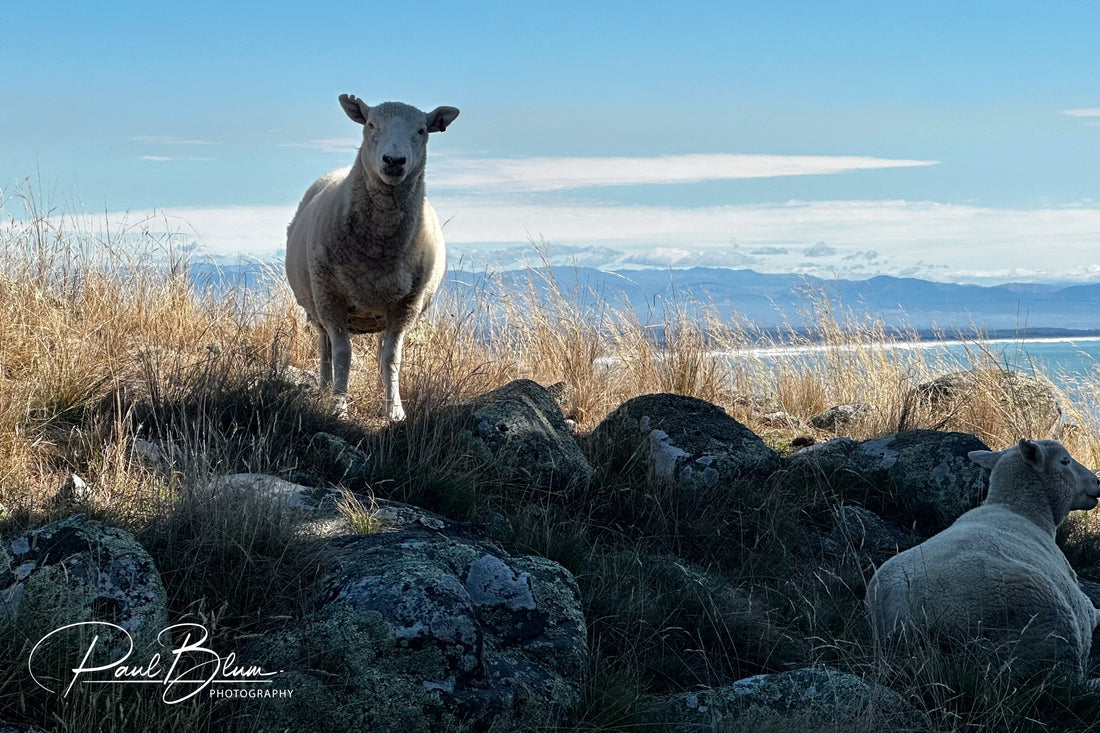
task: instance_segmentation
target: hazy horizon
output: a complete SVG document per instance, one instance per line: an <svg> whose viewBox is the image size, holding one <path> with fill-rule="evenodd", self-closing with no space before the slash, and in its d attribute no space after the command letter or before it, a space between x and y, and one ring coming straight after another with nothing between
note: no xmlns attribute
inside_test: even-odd
<svg viewBox="0 0 1100 733"><path fill-rule="evenodd" d="M934 3L909 8L870 2L739 4L690 1L673 10L611 1L570 9L487 2L425 8L323 0L306 8L286 3L189 4L186 8L126 3L105 8L50 1L13 7L5 18L13 33L0 52L7 74L5 113L0 119L0 200L6 220L22 218L20 195L29 186L57 211L86 215L91 227L163 229L206 256L276 258L300 195L317 176L351 162L361 130L338 108L337 94L351 92L372 103L394 98L426 108L448 103L463 110L448 132L431 136L427 177L429 196L445 224L451 262L537 259L536 242L557 258L603 268L718 266L858 279L884 274L959 283L1100 282L1100 84L1093 71L1100 6L1088 2Z"/></svg>

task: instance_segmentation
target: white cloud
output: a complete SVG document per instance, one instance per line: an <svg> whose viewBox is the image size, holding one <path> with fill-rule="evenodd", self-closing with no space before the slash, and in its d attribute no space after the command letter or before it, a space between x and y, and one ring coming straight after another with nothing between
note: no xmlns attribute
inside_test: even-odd
<svg viewBox="0 0 1100 733"><path fill-rule="evenodd" d="M627 185L694 183L706 181L845 173L862 170L935 165L937 161L925 161L854 156L821 156L714 154L691 154L645 157L543 157L521 158L470 158L445 155L433 158L429 173L432 190L508 193L530 193L604 186Z"/></svg>
<svg viewBox="0 0 1100 733"><path fill-rule="evenodd" d="M647 158L471 158L437 153L430 167L431 199L444 225L452 263L465 254L523 251L532 239L575 249L587 265L613 264L749 266L771 272L813 271L828 276L873 261L875 273L928 273L943 279L974 277L993 270L1033 274L1032 279L1075 278L1100 280L1100 205L1037 209L1002 209L931 202L846 200L777 202L760 204L695 207L586 203L541 193L591 186L690 182L736 177L822 174L905 165L930 165L928 161L811 156L688 155ZM107 215L115 232L127 221L152 222L141 226L175 233L207 254L270 257L285 247L286 227L294 213L295 203L278 206L175 208ZM356 145L352 140L335 139L310 143L321 149ZM182 158L151 154L144 159L158 164ZM89 232L103 223L89 216ZM807 260L805 254L827 254L831 254Z"/></svg>
<svg viewBox="0 0 1100 733"><path fill-rule="evenodd" d="M876 252L875 273L921 273L943 279L973 278L995 271L1030 279L1100 279L1100 208L1000 209L926 202L892 201L814 201L687 209L649 206L537 204L471 197L436 197L433 201L445 228L451 262L486 251L518 252L542 239L555 246L584 248L583 264L677 266L702 265L749 266L771 272L812 271L828 276L851 266L839 264L845 256L862 254L866 261ZM208 254L271 257L285 246L285 233L295 205L255 207L176 208L111 216L132 221L160 221L160 228L177 230ZM838 258L820 258L817 265L803 259L805 249L822 240L833 242ZM734 237L748 258L729 244Z"/></svg>
<svg viewBox="0 0 1100 733"><path fill-rule="evenodd" d="M751 268L761 264L761 260L730 249L709 249L670 247L655 247L621 253L611 264L616 266L630 268L682 268L698 266L741 268Z"/></svg>
<svg viewBox="0 0 1100 733"><path fill-rule="evenodd" d="M1063 110L1062 114L1075 117L1100 117L1100 108L1083 108L1081 109L1075 109Z"/></svg>

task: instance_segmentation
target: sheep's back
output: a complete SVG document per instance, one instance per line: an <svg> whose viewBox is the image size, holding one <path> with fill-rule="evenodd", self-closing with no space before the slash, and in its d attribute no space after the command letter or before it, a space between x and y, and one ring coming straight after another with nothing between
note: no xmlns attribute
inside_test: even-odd
<svg viewBox="0 0 1100 733"><path fill-rule="evenodd" d="M1096 611L1076 585L1076 576L1053 539L1029 520L1001 506L985 505L963 515L955 524L925 542L888 560L878 569L867 589L866 604L876 632L888 636L907 626L963 639L981 636L1020 635L1018 653L1021 658L1085 660L1091 645L1091 632L1096 622Z"/></svg>
<svg viewBox="0 0 1100 733"><path fill-rule="evenodd" d="M336 217L342 185L352 169L348 167L332 171L318 179L307 189L288 228L285 265L288 281L297 301L312 318L316 314L310 271L311 246Z"/></svg>

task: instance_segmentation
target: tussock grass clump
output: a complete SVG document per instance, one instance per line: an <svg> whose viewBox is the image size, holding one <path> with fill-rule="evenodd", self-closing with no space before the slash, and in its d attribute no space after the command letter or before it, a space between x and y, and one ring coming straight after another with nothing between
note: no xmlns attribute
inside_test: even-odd
<svg viewBox="0 0 1100 733"><path fill-rule="evenodd" d="M28 193L7 203L25 210L0 230L0 533L5 539L78 510L133 531L154 558L168 590L171 620L202 623L227 646L300 618L313 606L312 583L324 565L323 547L303 539L286 512L257 498L215 490L214 476L238 472L269 473L312 485L336 485L371 496L417 504L474 526L515 553L535 553L562 563L578 577L590 640L590 670L568 725L577 730L641 730L653 724L645 703L655 695L729 683L747 675L826 663L888 685L916 706L920 730L1089 730L1097 699L1072 685L1047 681L1026 685L930 646L902 660L878 650L862 617L861 598L874 564L850 548L827 560L820 540L842 500L827 482L796 481L782 474L689 489L640 474L600 470L600 455L589 455L597 470L591 485L555 495L499 477L471 453L460 404L517 378L564 384L562 407L582 437L627 399L647 393L674 392L715 403L784 452L794 439L871 438L914 427L973 431L996 450L1046 429L1030 419L1011 383L996 377L1001 359L979 343L961 360L898 347L881 322L851 319L840 305L817 296L806 301L812 329L761 337L743 324L721 320L710 303L667 302L658 324L608 295L557 279L549 267L530 269L522 281L487 274L482 282L453 286L407 337L402 377L408 422L385 425L373 338L354 341L349 420L335 417L330 399L301 375L315 368L315 339L276 270L256 289L197 286L175 238L154 221L107 234L95 223L58 214ZM107 687L63 701L38 691L22 672L26 651L1 622L0 720L64 730L249 730L238 704L164 706L155 696ZM1076 401L1057 395L1076 425L1063 436L1072 453L1088 466L1100 463L1099 399L1082 384ZM991 374L960 407L936 406L916 387L938 376L979 367ZM1091 514L1068 522L1060 537L1083 574L1100 578L1099 528ZM312 449L318 431L337 436L366 456L354 476ZM830 406L858 402L873 409L828 431L811 427L809 419ZM371 507L349 494L342 507L359 531L376 531ZM87 482L86 490L65 489L73 473Z"/></svg>

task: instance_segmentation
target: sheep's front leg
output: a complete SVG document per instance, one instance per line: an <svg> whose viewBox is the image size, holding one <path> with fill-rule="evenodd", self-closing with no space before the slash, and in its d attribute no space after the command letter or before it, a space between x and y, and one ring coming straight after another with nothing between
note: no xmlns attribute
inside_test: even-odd
<svg viewBox="0 0 1100 733"><path fill-rule="evenodd" d="M333 379L333 394L346 394L348 386L351 357L351 346L350 335L346 329L330 328L328 334L331 344Z"/></svg>
<svg viewBox="0 0 1100 733"><path fill-rule="evenodd" d="M330 327L327 331L327 339L330 343L331 360L330 364L332 375L332 388L335 399L335 413L342 418L346 418L348 414L348 408L347 391L349 378L351 354L351 346L350 335L346 328ZM322 371L327 367L322 363Z"/></svg>
<svg viewBox="0 0 1100 733"><path fill-rule="evenodd" d="M386 414L391 421L401 421L405 419L405 415L399 391L399 380L404 338L404 324L396 325L391 323L387 328L383 337L380 350L379 363L382 380L385 386L386 404Z"/></svg>

